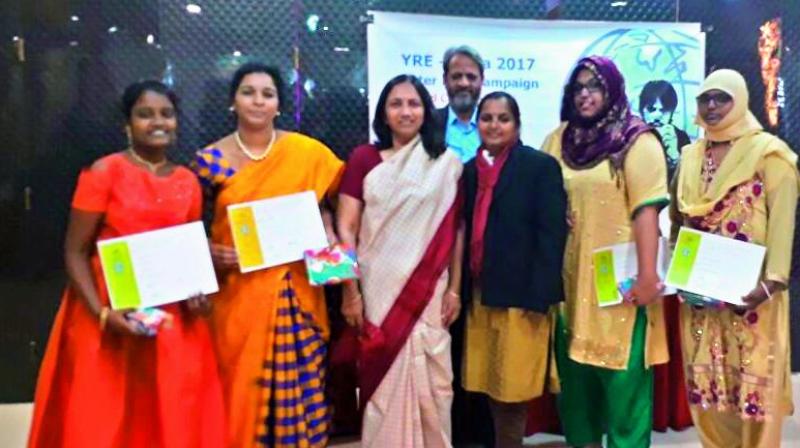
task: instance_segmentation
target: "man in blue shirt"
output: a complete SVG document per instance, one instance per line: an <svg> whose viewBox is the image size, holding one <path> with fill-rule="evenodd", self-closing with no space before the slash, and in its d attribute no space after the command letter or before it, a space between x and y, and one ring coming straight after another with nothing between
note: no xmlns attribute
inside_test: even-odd
<svg viewBox="0 0 800 448"><path fill-rule="evenodd" d="M484 76L484 70L483 61L477 51L466 45L449 48L445 53L443 59L443 81L448 95L449 105L437 110L437 115L444 129L447 146L458 154L463 163L474 157L480 144L480 139L477 127L476 107L479 99Z"/></svg>
<svg viewBox="0 0 800 448"><path fill-rule="evenodd" d="M477 106L484 78L484 68L483 61L477 51L468 46L465 45L451 48L446 51L443 58L443 79L449 101L448 105L435 112L445 134L447 146L453 151L457 153L464 163L474 158L481 143L477 125ZM494 441L493 425L486 425L493 420L485 396L480 394L468 394L463 388L461 382L465 312L450 326L451 338L451 355L454 377L454 396L451 413L454 446L492 446Z"/></svg>

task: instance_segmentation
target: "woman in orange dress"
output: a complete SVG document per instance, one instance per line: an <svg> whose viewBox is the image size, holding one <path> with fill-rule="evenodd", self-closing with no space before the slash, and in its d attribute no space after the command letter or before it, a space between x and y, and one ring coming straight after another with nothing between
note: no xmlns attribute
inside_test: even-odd
<svg viewBox="0 0 800 448"><path fill-rule="evenodd" d="M222 447L225 429L221 385L207 321L201 316L209 310L209 303L202 295L160 308L173 316L171 326L161 328L155 337L146 336L127 320L123 312L110 309L108 295L96 250L96 241L182 224L200 219L202 198L200 188L192 172L167 160L165 152L174 141L176 126L176 96L158 81L144 81L129 86L122 97L131 147L99 159L80 176L73 200L65 247L65 261L70 280L54 323L39 375L35 399L33 422L28 444L31 448L186 447Z"/></svg>
<svg viewBox="0 0 800 448"><path fill-rule="evenodd" d="M322 205L335 188L344 164L322 143L304 135L274 128L274 119L279 113L282 81L276 69L257 63L248 63L239 68L233 78L230 88L231 109L237 117L237 130L197 153L195 164L198 175L214 202L211 230L211 249L220 280L220 291L214 297L214 309L211 316L212 332L222 376L224 396L229 428L226 446L237 448L260 446L313 447L326 446L331 413L324 396L326 354L329 331L325 299L322 288L311 288L302 260L247 273L240 273L227 210L230 205L312 190ZM329 240L335 240L330 210L323 205L321 212Z"/></svg>

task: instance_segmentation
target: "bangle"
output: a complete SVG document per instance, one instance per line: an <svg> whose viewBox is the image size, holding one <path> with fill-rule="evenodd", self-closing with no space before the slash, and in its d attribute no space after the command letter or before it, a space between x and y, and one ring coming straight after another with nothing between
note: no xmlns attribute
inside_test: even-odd
<svg viewBox="0 0 800 448"><path fill-rule="evenodd" d="M456 298L460 298L460 295L450 290L446 293Z"/></svg>
<svg viewBox="0 0 800 448"><path fill-rule="evenodd" d="M108 306L104 306L101 310L99 314L99 326L101 331L104 331L106 326L109 314L111 310Z"/></svg>
<svg viewBox="0 0 800 448"><path fill-rule="evenodd" d="M772 294L764 281L761 281L760 284L763 290L766 294L768 299L770 299L772 298Z"/></svg>

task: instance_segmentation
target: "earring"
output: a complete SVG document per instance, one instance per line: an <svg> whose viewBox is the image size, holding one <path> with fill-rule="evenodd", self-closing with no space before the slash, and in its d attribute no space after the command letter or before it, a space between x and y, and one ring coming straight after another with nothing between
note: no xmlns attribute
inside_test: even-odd
<svg viewBox="0 0 800 448"><path fill-rule="evenodd" d="M228 108L229 112L234 113L235 111L235 110L234 106L231 106Z"/></svg>
<svg viewBox="0 0 800 448"><path fill-rule="evenodd" d="M281 112L279 111L277 111L276 116L280 116L281 114Z"/></svg>
<svg viewBox="0 0 800 448"><path fill-rule="evenodd" d="M132 147L132 135L130 126L126 126L125 129L128 145L130 147Z"/></svg>

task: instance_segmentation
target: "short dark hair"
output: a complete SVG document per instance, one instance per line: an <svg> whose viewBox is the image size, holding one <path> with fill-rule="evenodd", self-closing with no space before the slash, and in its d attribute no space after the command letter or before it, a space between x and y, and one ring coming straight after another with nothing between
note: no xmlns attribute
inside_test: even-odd
<svg viewBox="0 0 800 448"><path fill-rule="evenodd" d="M377 137L376 146L380 149L387 149L393 146L392 132L387 122L386 115L386 104L391 90L396 86L403 83L409 83L414 87L421 99L424 109L423 123L419 132L426 152L433 158L438 158L446 149L443 133L435 116L435 110L431 96L423 84L416 76L408 74L402 74L391 79L383 88L378 100L372 125L373 130Z"/></svg>
<svg viewBox="0 0 800 448"><path fill-rule="evenodd" d="M245 76L255 73L261 73L266 74L271 77L276 88L278 97L279 108L283 105L284 91L284 83L279 71L276 67L271 66L258 62L250 62L244 64L238 68L234 74L229 86L229 100L233 101L240 86Z"/></svg>
<svg viewBox="0 0 800 448"><path fill-rule="evenodd" d="M663 80L648 81L641 90L639 98L639 112L642 117L644 114L644 109L649 106L654 104L659 98L664 109L674 112L676 110L678 100L677 93L670 82Z"/></svg>
<svg viewBox="0 0 800 448"><path fill-rule="evenodd" d="M484 105L487 101L505 99L515 121L516 128L519 130L521 126L520 110L516 99L510 94L504 91L496 91L490 93L482 98L477 107L477 116L480 117L480 114Z"/></svg>
<svg viewBox="0 0 800 448"><path fill-rule="evenodd" d="M121 101L122 105L122 112L128 121L131 117L132 111L135 104L145 92L153 92L167 97L170 100L177 113L178 109L178 96L168 87L162 82L154 80L143 80L131 84L125 88Z"/></svg>
<svg viewBox="0 0 800 448"><path fill-rule="evenodd" d="M449 64L455 55L462 55L469 58L478 66L481 77L482 79L484 76L484 65L483 60L478 52L470 46L464 45L453 47L446 50L443 57L443 68L444 76L447 76L449 69Z"/></svg>

